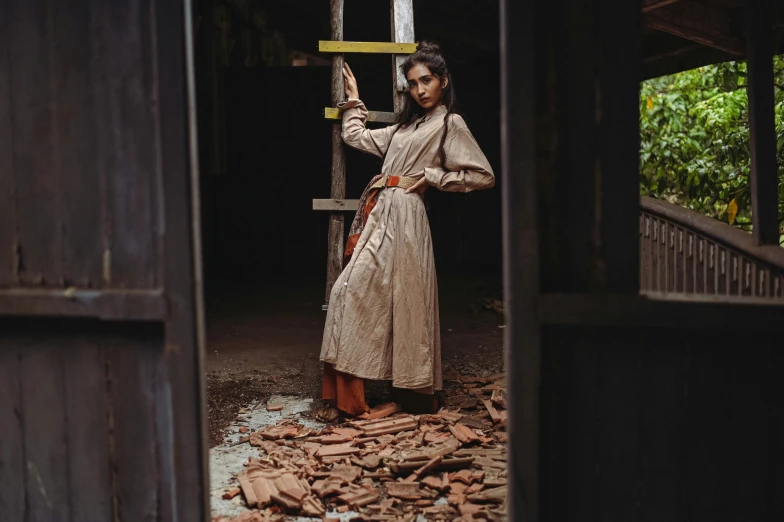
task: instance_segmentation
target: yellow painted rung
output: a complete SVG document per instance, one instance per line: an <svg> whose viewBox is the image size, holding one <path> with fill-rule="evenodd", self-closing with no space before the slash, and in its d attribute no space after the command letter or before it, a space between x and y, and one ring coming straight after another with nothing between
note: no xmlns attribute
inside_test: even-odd
<svg viewBox="0 0 784 522"><path fill-rule="evenodd" d="M417 43L370 42L327 41L319 41L319 52L347 53L377 53L400 54L411 54L416 51Z"/></svg>
<svg viewBox="0 0 784 522"><path fill-rule="evenodd" d="M394 121L395 114L390 112L368 111L367 121L374 122L393 123ZM325 119L334 120L342 120L342 111L336 108L327 107L324 110Z"/></svg>

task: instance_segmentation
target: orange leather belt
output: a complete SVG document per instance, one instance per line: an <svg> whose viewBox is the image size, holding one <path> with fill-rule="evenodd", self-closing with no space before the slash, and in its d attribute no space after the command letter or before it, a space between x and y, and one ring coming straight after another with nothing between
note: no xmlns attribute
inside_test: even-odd
<svg viewBox="0 0 784 522"><path fill-rule="evenodd" d="M396 187L407 189L413 186L419 180L412 177L391 176L387 176L378 180L377 182L373 184L371 188Z"/></svg>

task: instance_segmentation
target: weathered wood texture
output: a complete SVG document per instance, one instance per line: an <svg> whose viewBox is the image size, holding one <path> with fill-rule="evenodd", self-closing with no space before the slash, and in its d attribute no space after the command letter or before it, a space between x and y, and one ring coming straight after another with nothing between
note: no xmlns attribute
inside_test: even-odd
<svg viewBox="0 0 784 522"><path fill-rule="evenodd" d="M340 211L357 211L359 200L344 200L322 199L313 199L313 210Z"/></svg>
<svg viewBox="0 0 784 522"><path fill-rule="evenodd" d="M635 238L639 202L637 181L627 174L639 169L638 93L640 12L633 3L612 9L603 3L590 0L565 0L561 3L545 3L540 7L536 23L549 31L540 37L536 75L539 107L537 117L540 162L537 168L537 193L542 211L540 226L541 291L603 291L638 293L638 272L627 268L638 266L639 256ZM617 25L612 37L603 28L609 25ZM613 21L616 14L626 21L618 25ZM562 35L561 40L551 41L548 35Z"/></svg>
<svg viewBox="0 0 784 522"><path fill-rule="evenodd" d="M736 32L732 14L726 7L707 3L684 0L646 13L643 18L645 26L660 31L669 33L705 46L717 49L737 55L742 55L744 51L742 38Z"/></svg>
<svg viewBox="0 0 784 522"><path fill-rule="evenodd" d="M160 246L162 210L156 194L160 171L157 146L160 129L160 112L157 100L158 80L152 69L155 62L150 4L144 1L59 3L43 0L13 1L3 3L0 21L4 26L0 56L0 115L0 132L3 191L0 215L0 286L150 289L161 285Z"/></svg>
<svg viewBox="0 0 784 522"><path fill-rule="evenodd" d="M208 509L204 418L199 346L203 341L199 239L196 135L189 2L155 2L136 0L64 2L11 0L0 3L0 320L0 518L12 520L206 520Z"/></svg>
<svg viewBox="0 0 784 522"><path fill-rule="evenodd" d="M414 53L416 46L412 43L376 42L355 42L338 40L336 41L319 41L319 52L346 53L370 53L379 54L402 53Z"/></svg>
<svg viewBox="0 0 784 522"><path fill-rule="evenodd" d="M413 0L391 0L391 33L393 42L402 42L411 43L415 42L414 19L414 15ZM394 82L393 88L394 106L395 113L402 109L407 89L407 81L400 67L406 57L401 55L395 55L392 59L393 76Z"/></svg>
<svg viewBox="0 0 784 522"><path fill-rule="evenodd" d="M16 182L14 172L14 165L12 113L12 108L10 76L10 21L11 13L7 2L2 2L0 6L0 187L5 187L0 192L0 287L7 287L17 282L18 274L16 263L17 236L16 229Z"/></svg>
<svg viewBox="0 0 784 522"><path fill-rule="evenodd" d="M373 122L394 123L395 113L375 111L368 111L367 120L369 122ZM326 119L337 120L341 120L343 116L343 112L336 108L330 108L328 107L324 109L324 115Z"/></svg>
<svg viewBox="0 0 784 522"><path fill-rule="evenodd" d="M192 18L188 2L157 2L155 14L159 21L179 21L179 24L157 23L156 41L160 50L156 73L159 79L160 103L166 110L166 118L162 120L160 137L163 199L167 234L162 247L165 255L164 276L166 294L170 309L166 324L165 348L156 379L162 388L156 399L156 427L162 434L161 447L176 449L161 457L161 517L179 520L203 520L209 513L206 405L203 360L205 338L202 265L201 260L198 153L196 121Z"/></svg>
<svg viewBox="0 0 784 522"><path fill-rule="evenodd" d="M508 477L508 515L510 520L538 520L539 498L539 383L541 350L536 305L540 281L539 230L538 211L541 201L538 196L536 108L547 105L546 93L536 89L536 57L539 50L538 41L542 36L536 23L533 3L502 0L500 6L502 97L501 125L502 153L503 242L504 306L507 324L504 339L511 416L507 428L510 437Z"/></svg>
<svg viewBox="0 0 784 522"><path fill-rule="evenodd" d="M584 520L586 512L600 520L773 520L781 518L784 495L779 478L783 468L780 435L783 422L780 343L781 329L763 334L742 330L714 332L692 328L676 331L659 329L579 328L556 326L546 329L543 338L549 349L544 351L542 385L544 426L541 439L547 442L542 453L543 484L541 520ZM744 357L737 357L737 347L744 346Z"/></svg>
<svg viewBox="0 0 784 522"><path fill-rule="evenodd" d="M746 46L748 65L749 143L753 233L756 245L779 245L778 201L778 170L776 150L775 111L773 80L772 8L770 0L748 0L745 12L746 18Z"/></svg>
<svg viewBox="0 0 784 522"><path fill-rule="evenodd" d="M160 405L169 401L166 384L163 380L163 328L159 325L111 325L88 321L48 320L4 321L0 335L0 375L2 379L0 445L0 506L5 520L111 520L116 515L122 520L174 520L171 514L161 512L161 485L166 479L161 470L170 453L162 443L170 427L157 422Z"/></svg>
<svg viewBox="0 0 784 522"><path fill-rule="evenodd" d="M334 283L342 269L344 224L344 215L337 213L332 213L329 219L327 271L325 302L328 303L331 290ZM332 124L331 134L332 138L332 162L330 198L336 200L344 199L346 192L346 167L344 146L341 134L341 123ZM335 54L332 59L332 79L331 90L333 108L345 98L345 90L343 74L344 58L342 54ZM343 16L344 0L331 0L330 23L332 41L338 41L343 40Z"/></svg>

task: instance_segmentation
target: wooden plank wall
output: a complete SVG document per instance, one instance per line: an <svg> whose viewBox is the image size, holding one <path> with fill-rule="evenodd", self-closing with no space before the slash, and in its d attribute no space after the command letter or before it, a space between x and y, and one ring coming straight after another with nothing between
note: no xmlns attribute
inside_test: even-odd
<svg viewBox="0 0 784 522"><path fill-rule="evenodd" d="M780 340L784 331L701 330L633 329L550 326L542 336L549 349L543 354L542 392L544 423L541 467L543 471L541 520L692 520L696 521L777 520L784 516L784 491L780 477L784 467L781 441L784 395L779 374L781 367Z"/></svg>
<svg viewBox="0 0 784 522"><path fill-rule="evenodd" d="M758 302L753 307L717 297L689 303L654 301L640 296L639 191L637 176L639 156L640 5L613 0L538 0L534 2L501 1L502 97L505 270L506 347L510 405L509 514L513 520L651 520L781 520L784 500L781 428L783 417L781 340L784 336L784 307ZM713 292L717 286L716 249L704 248L701 278L694 276L698 291ZM644 246L646 271L668 266L667 250ZM757 278L750 265L740 261L740 277Z"/></svg>
<svg viewBox="0 0 784 522"><path fill-rule="evenodd" d="M0 54L0 97L2 164L0 179L5 204L0 205L0 289L10 286L60 288L64 287L140 289L159 287L162 283L160 270L162 202L155 196L161 174L157 146L160 123L152 32L154 27L150 3L139 0L118 2L82 1L65 4L46 0L4 2L0 9L0 23L4 24Z"/></svg>
<svg viewBox="0 0 784 522"><path fill-rule="evenodd" d="M199 253L195 132L190 48L185 34L189 2L11 0L0 3L0 298L0 520L199 520L207 517L205 437L199 352L201 276L195 253ZM140 296L150 305L161 305L161 313L146 317L127 306ZM99 321L111 315L117 322Z"/></svg>
<svg viewBox="0 0 784 522"><path fill-rule="evenodd" d="M0 378L3 392L0 396L0 440L0 506L5 520L110 520L116 518L134 520L168 520L160 510L161 456L157 423L160 390L164 387L161 352L163 329L162 324L116 325L80 320L17 320L0 321ZM46 334L35 333L43 328Z"/></svg>

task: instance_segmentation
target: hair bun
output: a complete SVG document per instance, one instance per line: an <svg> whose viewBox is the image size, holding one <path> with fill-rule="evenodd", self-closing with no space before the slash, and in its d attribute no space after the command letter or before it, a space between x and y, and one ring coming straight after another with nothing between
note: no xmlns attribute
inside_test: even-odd
<svg viewBox="0 0 784 522"><path fill-rule="evenodd" d="M428 41L421 41L417 46L417 52L422 52L436 54L441 54L440 46L436 43Z"/></svg>

